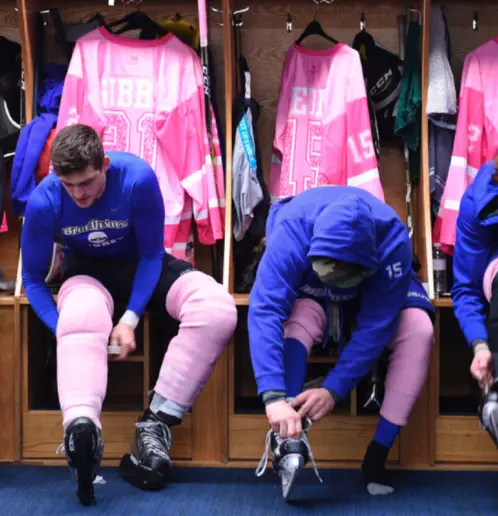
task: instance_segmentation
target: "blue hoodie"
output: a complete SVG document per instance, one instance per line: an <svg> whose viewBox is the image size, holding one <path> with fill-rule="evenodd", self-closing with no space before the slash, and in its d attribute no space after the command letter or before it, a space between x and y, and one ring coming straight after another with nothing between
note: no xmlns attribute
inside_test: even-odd
<svg viewBox="0 0 498 516"><path fill-rule="evenodd" d="M452 290L452 296L455 315L469 344L478 339L487 340L488 336L486 321L487 302L483 290L483 278L488 264L495 256L498 249L498 213L488 217L482 215L483 209L498 196L498 183L493 181L492 176L496 171L493 162L489 162L481 167L472 185L467 189L462 198L456 226L456 238L453 265L454 282Z"/></svg>
<svg viewBox="0 0 498 516"><path fill-rule="evenodd" d="M399 314L405 303L412 273L412 252L407 230L393 209L366 191L349 186L334 186L310 189L293 198L284 199L272 206L266 227L267 247L259 266L256 280L250 295L248 325L251 355L259 394L269 390L285 390L283 351L284 340L283 325L290 315L293 304L304 285L322 289L327 288L316 276L311 266L310 257L321 256L357 263L375 271L363 281L358 288L362 306L357 318L358 327L323 384L328 389L343 399L371 369L376 360L395 333Z"/></svg>

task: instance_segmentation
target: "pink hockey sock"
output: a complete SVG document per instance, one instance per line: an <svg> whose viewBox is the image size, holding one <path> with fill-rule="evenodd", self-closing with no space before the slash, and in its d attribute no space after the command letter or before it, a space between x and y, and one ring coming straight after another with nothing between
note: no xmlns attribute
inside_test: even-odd
<svg viewBox="0 0 498 516"><path fill-rule="evenodd" d="M100 416L103 400L106 395L108 362L107 346L112 327L113 299L100 282L88 276L76 276L63 283L58 296L59 321L57 327L57 376L59 400L63 416L64 429L77 417L88 417L101 429Z"/></svg>
<svg viewBox="0 0 498 516"><path fill-rule="evenodd" d="M322 339L324 331L326 319L326 315L322 306L312 299L298 299L293 303L291 315L284 325L284 339L290 338L295 339L302 343L309 354L313 346Z"/></svg>
<svg viewBox="0 0 498 516"><path fill-rule="evenodd" d="M483 280L483 289L486 300L489 302L491 301L492 293L492 284L495 277L498 272L498 258L489 263L484 275Z"/></svg>
<svg viewBox="0 0 498 516"><path fill-rule="evenodd" d="M433 326L428 314L424 310L416 308L407 308L401 312L397 331L389 346L391 350L388 369L385 382L385 395L380 414L391 423L400 426L406 425L410 413L422 389L426 379L431 348L434 338Z"/></svg>
<svg viewBox="0 0 498 516"><path fill-rule="evenodd" d="M235 329L237 318L237 312L233 298L222 285L218 284L212 277L197 271L183 274L172 286L167 296L166 307L169 314L180 322L179 332L169 343L155 388L155 393L161 396L163 404L165 400L171 405L187 408L191 407L207 381L218 359L226 347ZM153 398L151 405L153 411L159 407ZM172 413L181 420L183 413Z"/></svg>

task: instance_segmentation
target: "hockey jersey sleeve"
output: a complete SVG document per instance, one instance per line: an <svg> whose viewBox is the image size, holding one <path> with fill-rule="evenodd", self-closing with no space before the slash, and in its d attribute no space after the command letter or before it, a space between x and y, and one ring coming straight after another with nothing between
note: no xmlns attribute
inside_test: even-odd
<svg viewBox="0 0 498 516"><path fill-rule="evenodd" d="M192 57L186 65L182 73L179 97L179 104L174 106L169 105L169 98L163 99L164 104L160 106L156 128L157 136L169 163L176 174L182 187L193 201L193 215L197 225L199 239L202 244L210 245L223 238L223 224L222 213L223 199L220 199L220 192L225 190L218 185L224 180L219 145L213 145L219 155L212 158L206 126L202 75L199 62L193 53ZM213 140L217 139L216 124L211 124Z"/></svg>
<svg viewBox="0 0 498 516"><path fill-rule="evenodd" d="M384 194L380 180L377 157L371 130L371 123L361 63L359 54L355 52L350 62L351 70L346 92L346 130L347 134L346 157L346 167L347 185L357 187L368 191L384 202Z"/></svg>
<svg viewBox="0 0 498 516"><path fill-rule="evenodd" d="M286 132L288 125L288 96L284 94L287 84L286 78L287 76L285 72L287 68L289 59L289 53L284 62L282 76L279 89L278 102L275 126L275 134L272 149L270 170L268 187L272 203L278 201L280 194L280 179L285 141Z"/></svg>
<svg viewBox="0 0 498 516"><path fill-rule="evenodd" d="M491 243L489 236L489 231L485 231L478 223L477 210L469 191L463 196L457 220L456 243L455 241L453 267L454 281L452 292L453 306L456 317L469 345L475 340L480 339L487 340L488 334L486 320L486 301L483 290L483 278L490 256Z"/></svg>
<svg viewBox="0 0 498 516"><path fill-rule="evenodd" d="M280 226L272 232L258 269L256 280L250 294L248 317L248 326L250 353L259 395L269 390L277 390L286 391L285 379L284 348L284 324L291 314L293 303L298 296L299 290L307 265L306 250L291 234L284 226Z"/></svg>
<svg viewBox="0 0 498 516"><path fill-rule="evenodd" d="M61 98L56 129L56 134L62 129L67 126L79 123L84 123L81 119L84 101L84 97L83 62L80 44L76 43L65 79L64 83L63 92Z"/></svg>
<svg viewBox="0 0 498 516"><path fill-rule="evenodd" d="M435 224L433 234L433 241L442 244L442 250L448 254L452 254L456 239L456 223L462 197L466 190L472 183L477 172L484 162L486 154L483 135L484 125L484 97L479 60L476 54L471 53L465 58L461 84L459 113L451 161L440 209Z"/></svg>
<svg viewBox="0 0 498 516"><path fill-rule="evenodd" d="M28 299L34 311L48 328L55 334L58 321L58 314L57 307L50 290L45 282L45 278L49 269L55 237L55 228L53 211L38 189L31 195L26 207L25 222L21 233L22 281Z"/></svg>

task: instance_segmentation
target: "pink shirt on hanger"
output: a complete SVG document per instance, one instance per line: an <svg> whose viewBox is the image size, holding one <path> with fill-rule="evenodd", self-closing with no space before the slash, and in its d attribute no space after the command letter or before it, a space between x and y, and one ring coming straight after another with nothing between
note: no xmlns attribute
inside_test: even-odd
<svg viewBox="0 0 498 516"><path fill-rule="evenodd" d="M354 186L367 190L380 199L384 198L371 131L371 125L359 52L340 42L328 50L311 50L295 44L289 49L284 65L279 94L270 179L270 193L274 201L279 198L296 195L310 188L325 185L345 185Z"/></svg>
<svg viewBox="0 0 498 516"><path fill-rule="evenodd" d="M79 39L74 50L64 86L56 132L69 124L78 123L90 125L102 135L105 151L127 151L142 157L156 171L165 205L165 250L178 258L193 261L193 241L192 216L196 221L200 243L211 244L223 237L224 215L224 179L218 135L213 113L212 133L215 155L212 159L207 135L204 106L203 81L200 59L194 51L171 34L157 40L139 40L112 34L103 27L99 27Z"/></svg>

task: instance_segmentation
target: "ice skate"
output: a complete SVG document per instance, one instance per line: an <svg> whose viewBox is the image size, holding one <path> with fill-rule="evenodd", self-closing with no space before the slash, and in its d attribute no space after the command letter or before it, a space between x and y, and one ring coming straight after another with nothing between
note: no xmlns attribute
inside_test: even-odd
<svg viewBox="0 0 498 516"><path fill-rule="evenodd" d="M103 452L103 444L100 431L91 419L84 417L74 419L67 428L65 433L64 444L59 448L58 453L65 451L69 466L75 476L78 486L77 495L82 505L87 506L96 504L93 483L98 471Z"/></svg>
<svg viewBox="0 0 498 516"><path fill-rule="evenodd" d="M490 389L486 384L485 393L481 400L479 410L479 416L481 427L486 430L498 447L498 386L496 380Z"/></svg>
<svg viewBox="0 0 498 516"><path fill-rule="evenodd" d="M136 424L136 436L133 454L126 454L123 458L120 465L121 477L136 487L143 490L157 490L162 488L166 481L168 472L171 467L171 461L169 454L172 442L171 428L148 408Z"/></svg>
<svg viewBox="0 0 498 516"><path fill-rule="evenodd" d="M280 478L282 489L282 494L285 501L289 500L293 487L301 469L311 460L314 468L315 473L320 481L323 482L318 472L316 465L307 436L308 432L312 422L308 419L303 425L303 431L300 438L281 438L279 434L270 430L267 435L266 442L265 451L256 471L256 476L262 476L266 469L268 461L269 450L271 447L272 455L272 460L274 473Z"/></svg>

